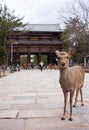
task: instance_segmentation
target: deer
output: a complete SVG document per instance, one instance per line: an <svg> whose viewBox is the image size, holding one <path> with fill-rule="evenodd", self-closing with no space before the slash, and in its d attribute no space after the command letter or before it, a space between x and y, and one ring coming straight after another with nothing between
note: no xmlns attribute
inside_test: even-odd
<svg viewBox="0 0 89 130"><path fill-rule="evenodd" d="M73 120L72 115L73 117L72 112L72 105L75 107L76 107L77 103L77 99L80 91L81 102L81 106L84 106L83 99L82 90L84 82L85 72L83 67L82 69L82 67L78 65L70 67L69 66L69 58L71 57L71 53L69 52L61 51L63 52L61 52L57 50L55 52L57 56L58 62L58 68L60 72L60 75L59 82L61 86L63 92L64 98L64 110L63 115L61 119L61 120L65 120L66 116L66 110L68 97L68 93L69 93L70 103L70 115L69 120L71 121ZM76 92L75 98L74 105L73 104L73 100L74 94Z"/></svg>

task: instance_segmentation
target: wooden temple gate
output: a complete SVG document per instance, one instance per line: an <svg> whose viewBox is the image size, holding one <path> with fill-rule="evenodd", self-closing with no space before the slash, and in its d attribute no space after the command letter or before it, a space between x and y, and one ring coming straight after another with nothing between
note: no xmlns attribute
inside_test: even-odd
<svg viewBox="0 0 89 130"><path fill-rule="evenodd" d="M29 31L24 31L24 32L19 29L15 31L15 34L11 36L12 41L13 41L11 45L8 46L8 62L9 66L11 64L20 64L20 55L27 55L27 62L30 63L31 59L31 55L36 55L38 60L38 64L39 63L41 59L41 55L45 54L46 56L47 54L47 62L48 64L53 63L57 62L56 61L55 50L61 50L62 48L62 43L60 39L61 39L61 33L62 33L57 27L57 25L49 25L51 29L52 30L47 30L47 25L40 25L36 26L38 25L33 25L34 29L28 30ZM37 31L37 27L39 26L39 28ZM57 29L52 29L54 27ZM44 28L42 28L43 26ZM45 28L45 30L43 29Z"/></svg>

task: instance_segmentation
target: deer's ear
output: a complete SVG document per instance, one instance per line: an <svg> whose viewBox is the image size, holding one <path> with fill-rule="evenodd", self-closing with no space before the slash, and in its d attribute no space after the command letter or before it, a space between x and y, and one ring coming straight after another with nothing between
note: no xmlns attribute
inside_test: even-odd
<svg viewBox="0 0 89 130"><path fill-rule="evenodd" d="M60 51L56 50L55 52L58 58L59 56L60 58Z"/></svg>

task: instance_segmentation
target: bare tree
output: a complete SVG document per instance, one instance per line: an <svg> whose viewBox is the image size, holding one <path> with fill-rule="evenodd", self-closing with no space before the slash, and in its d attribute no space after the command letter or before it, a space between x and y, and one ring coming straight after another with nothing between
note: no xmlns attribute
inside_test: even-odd
<svg viewBox="0 0 89 130"><path fill-rule="evenodd" d="M73 5L72 3L69 9L68 7L67 13L67 17L68 16L70 16L70 15L68 15L70 13L71 14L71 17L70 18L68 17L68 19L64 19L67 21L63 23L65 23L65 27L64 32L62 38L64 42L64 46L66 42L67 42L69 46L66 47L75 47L77 49L76 53L77 51L76 57L77 55L77 61L79 61L83 62L83 58L89 53L89 0L83 0L85 1L79 0L75 0L75 2Z"/></svg>
<svg viewBox="0 0 89 130"><path fill-rule="evenodd" d="M79 18L83 21L86 26L86 29L89 29L89 0L76 0L74 5L73 3L71 7L71 12L74 16Z"/></svg>

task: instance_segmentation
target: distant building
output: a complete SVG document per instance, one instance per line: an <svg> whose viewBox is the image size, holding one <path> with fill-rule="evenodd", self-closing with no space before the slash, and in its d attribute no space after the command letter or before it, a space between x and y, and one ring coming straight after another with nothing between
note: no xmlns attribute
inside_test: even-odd
<svg viewBox="0 0 89 130"><path fill-rule="evenodd" d="M31 59L31 55L36 55L38 60L38 64L39 63L41 59L41 55L47 55L47 61L48 65L50 63L55 63L56 61L55 50L61 50L62 48L62 44L61 39L62 29L61 31L58 24L30 24L23 27L19 27L14 29L15 33L15 34L10 37L12 40L13 41L11 45L8 46L8 64L15 63L13 64L17 64L19 63L20 65L20 56L23 55L27 55L27 62L29 63Z"/></svg>

